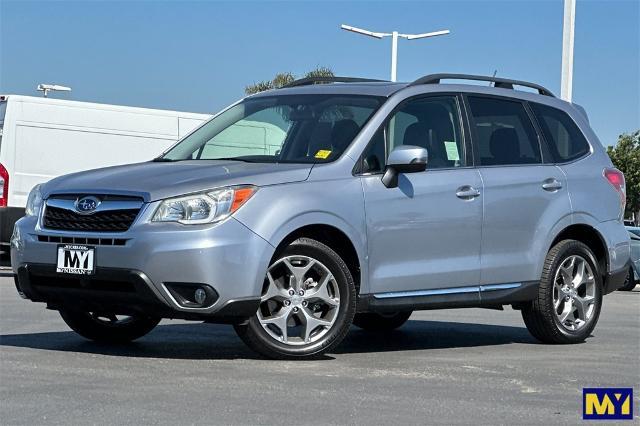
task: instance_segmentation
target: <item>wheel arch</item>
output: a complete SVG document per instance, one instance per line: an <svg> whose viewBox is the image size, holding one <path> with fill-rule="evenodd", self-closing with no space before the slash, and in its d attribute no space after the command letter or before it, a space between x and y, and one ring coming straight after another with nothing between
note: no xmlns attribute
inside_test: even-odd
<svg viewBox="0 0 640 426"><path fill-rule="evenodd" d="M272 263L281 251L292 242L299 238L304 237L313 239L326 245L336 252L344 261L349 269L356 285L356 293L359 294L362 282L363 273L362 262L356 246L346 232L336 226L323 223L313 223L304 225L292 230L281 239L277 245L270 263Z"/></svg>
<svg viewBox="0 0 640 426"><path fill-rule="evenodd" d="M588 246L593 252L599 267L600 273L603 277L607 274L609 266L609 258L607 246L604 238L597 229L586 223L574 223L562 229L554 238L548 248L547 252L560 241L568 239L578 240Z"/></svg>

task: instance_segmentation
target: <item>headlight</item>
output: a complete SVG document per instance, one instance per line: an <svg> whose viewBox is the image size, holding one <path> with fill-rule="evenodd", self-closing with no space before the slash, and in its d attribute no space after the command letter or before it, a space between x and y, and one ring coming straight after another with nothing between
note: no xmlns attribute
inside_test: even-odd
<svg viewBox="0 0 640 426"><path fill-rule="evenodd" d="M157 222L178 222L184 224L200 224L217 222L226 218L232 214L246 202L255 192L257 188L253 186L241 186L224 188L204 193L200 193L176 198L166 199L160 204L154 214L152 221Z"/></svg>
<svg viewBox="0 0 640 426"><path fill-rule="evenodd" d="M38 185L34 186L30 193L29 193L26 205L25 211L27 216L37 216L39 213L43 203L42 195L40 190L41 186L39 183Z"/></svg>

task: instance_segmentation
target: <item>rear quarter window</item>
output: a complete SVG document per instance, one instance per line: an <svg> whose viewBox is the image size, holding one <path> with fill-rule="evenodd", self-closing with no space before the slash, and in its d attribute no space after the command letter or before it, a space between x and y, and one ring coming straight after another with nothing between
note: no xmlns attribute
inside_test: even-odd
<svg viewBox="0 0 640 426"><path fill-rule="evenodd" d="M560 163L567 162L580 158L590 151L590 147L586 139L578 127L570 116L564 112L555 108L539 104L531 103L531 107L538 121L555 161Z"/></svg>

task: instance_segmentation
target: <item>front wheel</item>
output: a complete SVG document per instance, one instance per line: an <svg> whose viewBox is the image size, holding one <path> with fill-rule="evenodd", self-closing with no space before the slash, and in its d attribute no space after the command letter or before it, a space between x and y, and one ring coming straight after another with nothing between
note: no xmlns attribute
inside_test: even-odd
<svg viewBox="0 0 640 426"><path fill-rule="evenodd" d="M160 318L148 317L140 315L132 316L117 315L110 312L86 312L71 310L60 310L60 314L62 318L69 327L77 333L88 339L100 342L113 343L124 343L132 341L145 335L154 329L156 325L160 322Z"/></svg>
<svg viewBox="0 0 640 426"><path fill-rule="evenodd" d="M265 279L259 308L255 315L245 324L235 326L236 333L250 348L267 357L278 359L299 359L316 357L338 345L346 335L352 322L355 311L356 297L354 281L347 266L337 253L324 244L308 238L301 238L294 241L277 256L268 269Z"/></svg>
<svg viewBox="0 0 640 426"><path fill-rule="evenodd" d="M635 288L636 284L633 267L629 267L629 272L625 281L622 287L621 287L617 290L624 291L631 291Z"/></svg>
<svg viewBox="0 0 640 426"><path fill-rule="evenodd" d="M534 337L545 343L578 343L583 341L591 334L598 320L602 303L602 279L592 251L583 243L573 240L564 240L555 245L547 255L536 299L528 306L522 309L522 315L527 328Z"/></svg>

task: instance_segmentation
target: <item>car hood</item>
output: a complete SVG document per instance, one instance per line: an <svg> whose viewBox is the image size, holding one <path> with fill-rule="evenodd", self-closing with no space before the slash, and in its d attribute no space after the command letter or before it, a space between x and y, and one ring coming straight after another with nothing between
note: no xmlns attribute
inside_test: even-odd
<svg viewBox="0 0 640 426"><path fill-rule="evenodd" d="M190 193L208 190L213 188L231 185L249 184L259 186L265 186L302 181L308 179L312 164L253 163L221 160L188 160L175 162L149 162L118 166L86 171L63 176L51 180L42 187L43 197L48 199L51 194L71 193L76 194L113 194L141 196L147 202Z"/></svg>

